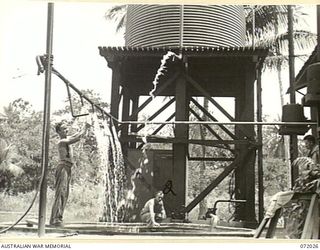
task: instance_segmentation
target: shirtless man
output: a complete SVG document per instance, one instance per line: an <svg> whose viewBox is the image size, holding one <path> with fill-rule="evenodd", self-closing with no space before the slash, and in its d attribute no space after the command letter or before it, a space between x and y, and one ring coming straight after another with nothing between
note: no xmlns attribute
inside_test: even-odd
<svg viewBox="0 0 320 250"><path fill-rule="evenodd" d="M69 187L71 175L71 168L73 164L72 159L72 148L69 146L72 144L79 141L81 137L86 133L87 129L90 125L86 124L81 131L70 136L66 136L68 132L66 124L61 122L56 125L55 129L58 134L60 138L58 145L58 150L59 162L56 170L55 179L56 177L55 186L55 199L53 204L51 216L50 221L50 225L58 227L63 225L63 215L69 193Z"/></svg>
<svg viewBox="0 0 320 250"><path fill-rule="evenodd" d="M161 221L166 218L166 213L164 208L163 199L164 195L162 191L158 191L155 195L155 198L153 198L147 201L142 209L140 213L140 217L142 221L148 223L148 226L159 226Z"/></svg>

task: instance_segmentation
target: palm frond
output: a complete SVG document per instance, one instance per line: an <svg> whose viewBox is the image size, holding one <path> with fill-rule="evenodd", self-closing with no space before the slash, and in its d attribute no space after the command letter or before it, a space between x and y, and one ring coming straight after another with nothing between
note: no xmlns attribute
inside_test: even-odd
<svg viewBox="0 0 320 250"><path fill-rule="evenodd" d="M8 171L15 176L19 176L20 175L24 172L22 168L12 163L12 153L10 153L12 146L7 144L7 143L4 139L0 138L0 170Z"/></svg>
<svg viewBox="0 0 320 250"><path fill-rule="evenodd" d="M273 55L275 56L270 56L265 59L263 67L263 71L266 71L267 69L273 71L278 70L279 66L284 67L288 66L288 56L280 55Z"/></svg>
<svg viewBox="0 0 320 250"><path fill-rule="evenodd" d="M8 159L8 154L10 146L10 145L7 144L6 140L5 140L1 138L0 139L0 164L4 161Z"/></svg>
<svg viewBox="0 0 320 250"><path fill-rule="evenodd" d="M126 20L127 5L116 5L111 8L105 13L105 18L108 20L114 21L117 25L116 27L116 31L118 32L123 28L124 28Z"/></svg>
<svg viewBox="0 0 320 250"><path fill-rule="evenodd" d="M287 53L288 47L288 34L287 32L276 35L271 31L265 31L260 37L256 36L255 37L255 42L256 46L268 48L275 54L283 54ZM317 37L316 34L307 31L301 30L297 30L293 31L293 37L295 49L300 50L309 49L307 48L314 47L317 41ZM250 42L252 38L248 36L248 42Z"/></svg>
<svg viewBox="0 0 320 250"><path fill-rule="evenodd" d="M252 7L254 11L246 11L246 28L250 35L251 34L253 33L252 25L253 23L253 17L254 17L255 23L255 27L254 33L259 33L267 27L277 28L286 26L287 24L287 7L284 5L256 5ZM253 15L254 12L254 16Z"/></svg>
<svg viewBox="0 0 320 250"><path fill-rule="evenodd" d="M116 29L117 33L118 32L123 28L124 28L126 21L126 15L124 15L119 19Z"/></svg>
<svg viewBox="0 0 320 250"><path fill-rule="evenodd" d="M122 13L125 9L126 11L127 5L116 5L114 6L108 10L107 11L105 14L105 18L109 20L113 20L115 18L120 14L118 13Z"/></svg>

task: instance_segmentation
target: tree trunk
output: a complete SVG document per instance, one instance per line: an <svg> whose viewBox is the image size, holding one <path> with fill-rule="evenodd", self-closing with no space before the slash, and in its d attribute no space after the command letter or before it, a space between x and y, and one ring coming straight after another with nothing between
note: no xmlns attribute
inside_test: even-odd
<svg viewBox="0 0 320 250"><path fill-rule="evenodd" d="M290 154L290 140L289 136L283 136L283 140L281 140L280 151L280 156L282 159L283 157L288 168L289 170L290 168L290 160L289 162ZM282 64L278 63L277 68L278 82L279 86L280 96L281 106L285 105L284 104L284 99L283 84L281 74L282 70L281 69L281 65ZM282 143L283 141L283 145Z"/></svg>
<svg viewBox="0 0 320 250"><path fill-rule="evenodd" d="M281 67L281 63L278 63L277 66L277 73L279 90L280 100L281 107L285 106L284 105L284 97L283 84L281 74L282 70ZM282 139L280 143L283 145L280 145L279 156L280 158L284 158L287 162L289 155L286 149L288 145L288 141L286 137L284 135L283 137L283 141Z"/></svg>

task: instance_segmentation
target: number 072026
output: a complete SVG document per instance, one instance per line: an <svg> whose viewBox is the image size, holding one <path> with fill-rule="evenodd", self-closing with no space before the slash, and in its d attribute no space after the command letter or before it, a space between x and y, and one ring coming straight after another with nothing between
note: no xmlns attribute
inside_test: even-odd
<svg viewBox="0 0 320 250"><path fill-rule="evenodd" d="M300 248L303 249L318 249L319 248L319 244L315 243L311 243L313 244L300 244Z"/></svg>

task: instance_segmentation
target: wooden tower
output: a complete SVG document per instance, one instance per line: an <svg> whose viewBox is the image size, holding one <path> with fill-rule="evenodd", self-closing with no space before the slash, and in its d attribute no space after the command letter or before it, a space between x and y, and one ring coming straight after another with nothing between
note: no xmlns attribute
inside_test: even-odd
<svg viewBox="0 0 320 250"><path fill-rule="evenodd" d="M149 121L153 120L162 113L168 117L167 121L188 121L184 123L178 123L174 125L174 136L169 138L160 137L156 135L166 124L161 124L151 133L146 136L146 140L150 143L161 143L173 145L170 150L153 150L148 151L149 165L141 172L144 182L144 188L139 188L142 193L140 204L151 197L151 191L157 189L164 190L167 213L173 218L183 218L225 178L234 170L235 176L235 199L247 201L236 206L235 219L245 222L245 226L251 226L257 224L255 200L255 166L257 149L261 146L261 138L257 137L254 125L237 125L227 126L220 123L219 127L224 133L223 137L215 131L215 127L204 124L215 139L209 140L189 139L189 123L191 114L196 116L199 122L203 121L191 107L191 103L204 113L209 121L219 121L197 101L195 97L205 97L230 121L255 121L255 109L261 111L261 106L255 103L255 84L260 81L261 66L267 54L265 49L255 49L247 47L196 47L178 48L130 47L99 47L100 55L105 58L112 73L111 108L111 115L123 121L137 121L139 113L151 105L152 98L148 94L153 87L152 83L161 63L162 58L169 50L182 58L167 61L167 69L159 80L155 95L172 97L163 106L153 107L154 113L150 114ZM207 161L226 161L230 164L203 190L191 202L187 202L187 169L188 160ZM141 157L141 145L145 140L137 133L145 126L142 124L119 124L119 128L122 145L128 168L133 170L139 168L139 157ZM234 152L232 158L221 157L208 159L202 156L194 156L190 160L189 148L190 144L204 145L213 149L217 146L221 146ZM235 101L234 107L235 113L230 115L213 97L233 97ZM175 107L173 113L168 113L167 108L172 103ZM142 102L142 96L148 97ZM257 95L261 94L258 86Z"/></svg>

